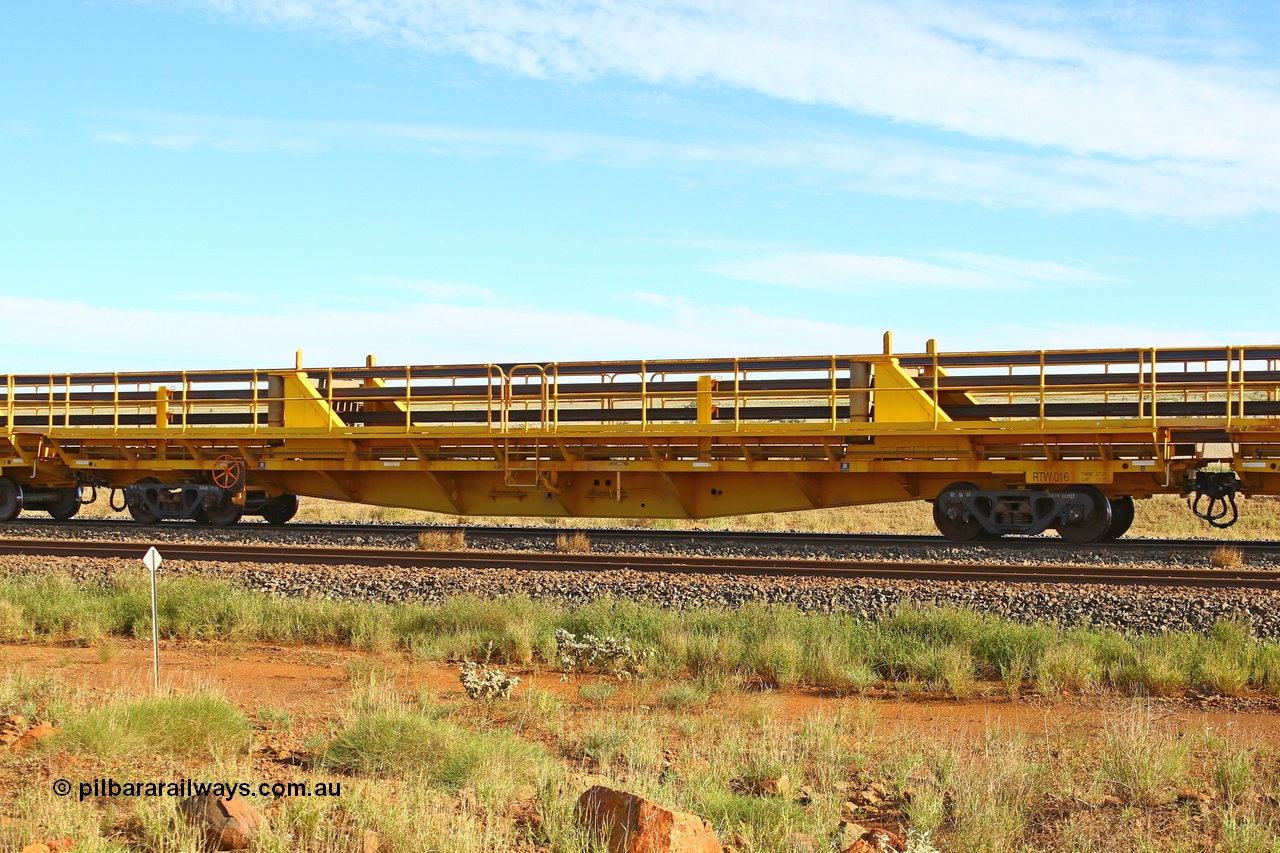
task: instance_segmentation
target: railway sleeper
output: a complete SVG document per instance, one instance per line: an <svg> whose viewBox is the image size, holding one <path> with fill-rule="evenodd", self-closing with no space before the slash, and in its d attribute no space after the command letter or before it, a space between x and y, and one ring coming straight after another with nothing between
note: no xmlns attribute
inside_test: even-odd
<svg viewBox="0 0 1280 853"><path fill-rule="evenodd" d="M983 489L969 483L954 483L942 491L934 503L934 521L940 532L954 541L971 541L996 538L1008 534L1035 535L1053 527L1067 542L1082 543L1112 540L1123 534L1133 521L1133 502L1131 497L1109 498L1092 486L1076 486L1060 491L1020 489L993 490Z"/></svg>

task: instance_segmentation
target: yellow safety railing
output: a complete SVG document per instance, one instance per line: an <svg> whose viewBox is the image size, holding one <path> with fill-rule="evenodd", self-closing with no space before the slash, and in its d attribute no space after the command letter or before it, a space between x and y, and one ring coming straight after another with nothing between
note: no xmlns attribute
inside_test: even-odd
<svg viewBox="0 0 1280 853"><path fill-rule="evenodd" d="M1001 353L943 353L931 342L925 353L766 359L383 367L154 373L6 375L2 411L7 432L172 430L184 436L297 428L281 414L298 406L316 405L337 416L314 422L325 433L348 429L374 429L410 432L435 429L474 429L497 433L578 431L595 426L657 433L691 428L743 432L758 428L778 431L793 423L811 430L866 432L893 427L959 430L972 425L1021 423L1042 430L1062 421L1158 425L1190 419L1229 428L1243 421L1280 419L1280 348L1053 350ZM852 401L865 394L873 401L872 422L864 424ZM865 383L860 367L868 365L872 374L897 372L902 381ZM310 385L282 382L288 375ZM893 401L919 401L894 407Z"/></svg>

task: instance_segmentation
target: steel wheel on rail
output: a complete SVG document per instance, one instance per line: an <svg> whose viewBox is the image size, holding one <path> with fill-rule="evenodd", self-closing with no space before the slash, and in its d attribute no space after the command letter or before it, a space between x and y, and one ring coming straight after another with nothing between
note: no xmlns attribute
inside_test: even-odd
<svg viewBox="0 0 1280 853"><path fill-rule="evenodd" d="M276 526L284 525L296 515L299 505L298 496L290 494L285 494L267 500L261 510L261 515L267 523Z"/></svg>
<svg viewBox="0 0 1280 853"><path fill-rule="evenodd" d="M46 511L53 519L62 521L68 520L78 514L82 505L81 498L81 490L78 486L59 489L60 494L57 502L46 507Z"/></svg>
<svg viewBox="0 0 1280 853"><path fill-rule="evenodd" d="M1086 513L1082 518L1068 522L1060 522L1057 527L1058 534L1065 540L1075 544L1082 544L1103 541L1110 529L1114 518L1111 502L1102 492L1091 486L1075 486L1069 491L1087 497L1089 506Z"/></svg>
<svg viewBox="0 0 1280 853"><path fill-rule="evenodd" d="M946 510L936 499L933 504L933 519L938 530L949 540L958 542L977 541L985 540L994 538L981 524L976 518L972 517L954 519L948 516ZM956 482L945 488L943 492L954 490L977 489L976 485L966 482Z"/></svg>
<svg viewBox="0 0 1280 853"><path fill-rule="evenodd" d="M233 525L239 522L245 510L242 505L236 504L232 501L230 495L224 495L221 501L213 507L203 509L201 513L201 521L216 526L223 527Z"/></svg>
<svg viewBox="0 0 1280 853"><path fill-rule="evenodd" d="M22 493L17 484L10 478L6 476L0 476L0 522L9 522L18 516L22 509Z"/></svg>
<svg viewBox="0 0 1280 853"><path fill-rule="evenodd" d="M1134 499L1130 496L1123 496L1110 499L1112 511L1112 521L1101 541L1114 541L1126 533L1134 521L1136 512Z"/></svg>
<svg viewBox="0 0 1280 853"><path fill-rule="evenodd" d="M132 502L127 502L127 508L134 521L142 525L151 525L155 524L159 521L159 517L154 513L144 507L135 507ZM136 481L135 485L144 486L160 483L155 477L146 477Z"/></svg>

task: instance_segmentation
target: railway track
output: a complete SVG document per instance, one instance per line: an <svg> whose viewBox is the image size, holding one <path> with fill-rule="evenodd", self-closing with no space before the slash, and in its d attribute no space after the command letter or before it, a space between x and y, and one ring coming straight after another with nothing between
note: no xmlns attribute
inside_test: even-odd
<svg viewBox="0 0 1280 853"><path fill-rule="evenodd" d="M597 545L696 546L712 546L752 548L764 545L824 550L844 546L894 547L943 547L981 553L1070 549L1078 553L1170 551L1205 554L1225 545L1247 554L1266 554L1280 557L1280 540L1160 539L1127 539L1097 544L1074 545L1055 536L1013 537L959 544L938 535L858 533L779 532L578 527L446 525L343 523L291 523L279 527L253 521L222 528L181 521L166 521L155 527L142 527L128 520L88 519L57 522L31 519L0 525L0 533L21 534L24 529L54 530L68 539L81 533L110 532L145 538L149 531L197 532L203 537L213 536L238 539L277 537L287 533L377 537L415 536L422 529L445 533L464 532L469 538L498 543L530 543L553 547L559 537L581 534Z"/></svg>
<svg viewBox="0 0 1280 853"><path fill-rule="evenodd" d="M471 551L438 552L361 548L189 544L176 542L119 542L35 540L0 540L0 554L41 556L139 559L153 543L168 560L238 563L283 563L334 566L393 566L432 569L489 569L547 572L609 572L614 571L714 575L898 579L920 581L995 581L1015 583L1051 583L1228 588L1280 589L1280 573L1260 570L1159 567L1020 565L918 561L817 560L813 559L671 556L667 555L498 553Z"/></svg>

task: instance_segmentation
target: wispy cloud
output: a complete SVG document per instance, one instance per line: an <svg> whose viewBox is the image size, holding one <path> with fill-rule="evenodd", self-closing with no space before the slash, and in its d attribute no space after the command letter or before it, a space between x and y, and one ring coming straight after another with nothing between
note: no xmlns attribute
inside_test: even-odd
<svg viewBox="0 0 1280 853"><path fill-rule="evenodd" d="M707 272L744 281L832 292L859 292L890 286L959 289L986 289L1092 283L1103 279L1099 274L1084 268L1056 262L1029 261L984 254L949 252L938 253L936 262L891 256L806 252L793 252L717 262L705 268Z"/></svg>
<svg viewBox="0 0 1280 853"><path fill-rule="evenodd" d="M38 324L13 324L0 344L0 358L10 371L51 371L269 367L292 365L294 348L303 348L307 365L359 364L372 347L381 364L430 364L809 354L851 354L879 352L883 328L760 312L740 305L699 302L684 297L654 297L625 312L626 316L528 305L469 306L427 301L408 302L389 310L371 307L332 310L304 304L277 311L254 307L201 311L119 307L0 295L0 315L19 317L58 315L62 335L53 343ZM946 351L989 350L994 339L1002 348L1178 346L1255 342L1280 339L1280 328L1266 331L1211 333L1195 328L1054 323L972 325L939 342ZM154 350L119 351L115 363L105 363L100 342L104 327L120 338L144 337L158 328L219 328L219 346L205 354L203 363L174 363L170 355ZM919 351L936 330L900 326L894 330L899 352ZM351 330L377 330L376 344ZM574 329L573 335L548 335L547 329Z"/></svg>
<svg viewBox="0 0 1280 853"><path fill-rule="evenodd" d="M376 122L298 121L288 122L205 115L106 113L92 117L91 138L103 144L141 145L173 150L209 149L234 154L310 154L348 148L408 151L467 158L517 155L555 161L584 160L620 168L651 168L706 173L707 169L783 171L794 181L835 189L1001 206L1025 206L1060 211L1103 209L1138 215L1201 219L1280 209L1280 161L1252 173L1224 163L1127 162L1062 154L1046 156L956 148L892 138L829 133L804 137L779 134L740 142L713 140L665 141L624 135Z"/></svg>
<svg viewBox="0 0 1280 853"><path fill-rule="evenodd" d="M361 276L356 279L358 283L368 286L389 288L414 293L433 301L453 302L464 301L473 301L490 302L496 297L492 289L474 285L422 280L412 280L395 277L381 276Z"/></svg>
<svg viewBox="0 0 1280 853"><path fill-rule="evenodd" d="M529 77L581 80L618 76L664 85L726 85L797 103L827 105L897 123L955 134L957 144L915 151L931 162L911 164L911 152L877 168L864 167L866 189L903 177L959 189L970 183L1008 201L1015 177L1031 177L1026 196L1049 196L1049 207L1109 206L1129 212L1158 213L1162 196L1190 214L1194 197L1207 194L1207 216L1280 208L1280 77L1221 59L1239 50L1205 51L1191 58L1173 58L1088 30L1088 22L1033 6L998 5L984 10L973 5L935 0L908 4L827 0L785 5L768 0L658 0L643 4L555 0L202 0L205 6L239 19L398 43L426 51L458 54ZM1020 146L1023 163L985 145L990 142ZM1119 189L1133 186L1140 202L1125 206ZM1074 195L1066 190L1073 178L1082 186Z"/></svg>

